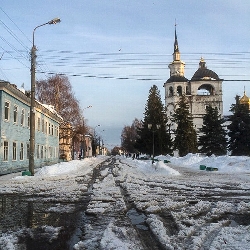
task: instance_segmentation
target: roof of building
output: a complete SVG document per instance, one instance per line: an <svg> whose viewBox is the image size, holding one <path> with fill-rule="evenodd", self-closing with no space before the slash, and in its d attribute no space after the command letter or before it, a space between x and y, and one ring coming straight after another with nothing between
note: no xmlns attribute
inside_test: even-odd
<svg viewBox="0 0 250 250"><path fill-rule="evenodd" d="M244 90L244 94L242 98L240 98L239 102L240 100L240 104L250 104L250 98L247 96L245 91Z"/></svg>
<svg viewBox="0 0 250 250"><path fill-rule="evenodd" d="M17 86L6 81L0 80L0 91L2 90L13 96L17 99L23 102L27 105L30 106L30 102L31 102L30 96L17 88ZM39 102L40 101L35 100L35 105L36 109L41 111L45 114L49 115L50 117L58 122L62 122L63 118L57 113L56 112L52 112L52 110L47 107Z"/></svg>
<svg viewBox="0 0 250 250"><path fill-rule="evenodd" d="M175 82L188 82L189 81L186 77L178 75L172 75L166 82L166 83Z"/></svg>
<svg viewBox="0 0 250 250"><path fill-rule="evenodd" d="M199 64L199 69L196 71L191 79L191 81L195 81L208 80L221 80L217 74L213 71L209 69L206 67L206 63L202 57Z"/></svg>

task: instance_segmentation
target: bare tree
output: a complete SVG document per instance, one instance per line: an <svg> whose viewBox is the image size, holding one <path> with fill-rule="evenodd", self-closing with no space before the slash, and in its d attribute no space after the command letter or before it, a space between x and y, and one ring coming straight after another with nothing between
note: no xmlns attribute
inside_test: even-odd
<svg viewBox="0 0 250 250"><path fill-rule="evenodd" d="M45 80L41 80L36 82L36 96L38 101L45 104L54 106L55 110L62 116L64 121L71 124L73 128L80 127L83 125L83 118L82 111L79 105L79 101L76 98L73 92L71 84L66 76L55 75Z"/></svg>
<svg viewBox="0 0 250 250"><path fill-rule="evenodd" d="M76 98L73 92L71 84L66 76L55 75L45 80L41 80L36 82L36 96L38 101L44 104L52 105L60 116L62 116L64 123L69 123L72 127L71 135L72 141L72 148L73 152L78 151L85 148L83 135L87 133L87 128L84 123L83 113L80 107L79 102ZM66 139L69 135L64 133L61 133L60 138ZM62 132L63 130L63 126L60 126Z"/></svg>
<svg viewBox="0 0 250 250"><path fill-rule="evenodd" d="M135 148L135 143L138 136L137 135L137 128L140 127L141 122L137 119L135 119L132 124L131 126L125 126L122 131L121 135L122 141L122 145L121 145L127 152L134 153L138 151Z"/></svg>

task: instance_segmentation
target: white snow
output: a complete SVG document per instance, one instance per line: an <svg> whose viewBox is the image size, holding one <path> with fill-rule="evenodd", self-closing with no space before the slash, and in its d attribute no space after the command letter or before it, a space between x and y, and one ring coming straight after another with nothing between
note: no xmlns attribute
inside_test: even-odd
<svg viewBox="0 0 250 250"><path fill-rule="evenodd" d="M250 189L250 157L237 157L231 156L209 157L196 154L189 154L184 157L157 156L158 161L153 164L149 161L145 161L121 157L113 170L106 169L101 172L102 181L94 183L91 200L87 208L88 212L94 214L106 214L113 211L122 212L126 211L126 207L116 182L121 180L121 187L127 190L137 209L147 214L147 223L160 242L168 249L179 249L180 245L172 246L173 237L184 238L190 235L192 240L190 249L198 249L207 244L210 250L221 249L250 249L250 226L233 225L227 220L214 223L207 223L208 217L216 219L226 213L249 213L250 208L249 197L244 200L240 200L237 204L224 201L220 201L212 205L211 201L204 201L195 199L197 192L206 194L208 187L220 196L221 185L231 187L232 180L238 187ZM109 157L103 156L99 157L60 163L50 166L46 166L37 170L34 176L21 176L21 172L0 177L0 194L9 193L40 193L53 197L58 202L48 211L71 211L72 207L65 207L60 204L61 200L76 201L82 193L87 191L87 183L91 179L93 170L97 165ZM134 243L129 241L128 229L124 227L119 227L111 221L103 233L100 243L102 249L136 249ZM170 210L179 228L178 236L170 236L157 213ZM16 249L17 240L16 233L7 232L0 234L0 249ZM191 207L187 208L188 201L184 193L189 191L193 193L195 204ZM218 168L218 171L212 171L200 170L199 165L204 165L208 167ZM75 245L74 249L81 249L81 246L86 246L87 242L79 242ZM177 190L183 190L183 196L179 195L177 199L174 194ZM85 179L86 183L77 182L80 177ZM192 173L197 174L198 179L192 179ZM47 231L55 230L47 225ZM186 173L190 174L190 178L185 177ZM164 164L164 159L171 162ZM54 231L53 238L58 234ZM233 194L234 190L227 191ZM202 230L197 230L200 226ZM194 218L199 215L198 219Z"/></svg>

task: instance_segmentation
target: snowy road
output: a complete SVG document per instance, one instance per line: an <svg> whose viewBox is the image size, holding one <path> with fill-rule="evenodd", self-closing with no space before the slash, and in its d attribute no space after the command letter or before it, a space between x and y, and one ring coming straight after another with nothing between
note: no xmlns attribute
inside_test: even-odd
<svg viewBox="0 0 250 250"><path fill-rule="evenodd" d="M55 168L49 168L41 169L34 177L0 178L1 209L0 228L2 234L0 238L0 249L32 249L32 245L39 249L139 249L147 250L165 249L250 249L250 175L246 173L237 174L203 171L195 171L189 168L179 167L161 162L153 165L148 161L141 161L118 157L116 158L98 158L94 160L78 161L72 162L70 170L66 168L67 163L60 165L60 175L56 174Z"/></svg>

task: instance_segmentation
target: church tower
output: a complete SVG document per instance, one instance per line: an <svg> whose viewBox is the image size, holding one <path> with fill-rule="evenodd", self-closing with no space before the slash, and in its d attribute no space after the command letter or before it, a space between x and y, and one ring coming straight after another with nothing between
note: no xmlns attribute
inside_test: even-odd
<svg viewBox="0 0 250 250"><path fill-rule="evenodd" d="M173 76L184 76L184 73L185 63L180 60L180 55L178 43L176 29L176 24L175 27L175 37L174 46L173 61L170 65L169 63L170 73L170 77Z"/></svg>
<svg viewBox="0 0 250 250"><path fill-rule="evenodd" d="M185 69L185 64L180 58L180 54L178 42L177 38L176 25L175 26L175 35L174 46L173 61L169 64L170 74L170 78L165 82L163 87L165 88L165 101L166 111L167 117L171 119L171 118L174 113L181 96L190 94L190 84L188 79L184 77ZM168 124L170 130L172 131L176 128L175 124L171 123Z"/></svg>
<svg viewBox="0 0 250 250"><path fill-rule="evenodd" d="M187 99L189 107L189 110L193 117L193 122L197 132L199 132L199 130L202 126L203 122L203 117L206 113L206 109L208 106L217 107L219 115L223 115L222 87L223 80L213 71L207 68L205 60L201 57L198 70L194 74L190 81L184 75L185 63L180 60L180 53L177 38L176 29L175 25L175 38L174 45L173 62L169 64L170 72L170 78L164 83L165 93L165 103L167 115L170 120L178 105L179 100L180 102L180 98L183 94ZM169 128L173 130L176 129L176 124L169 124Z"/></svg>

